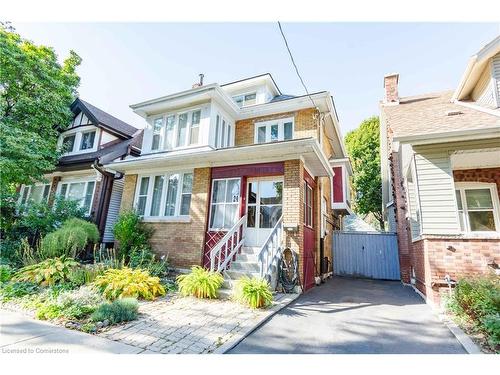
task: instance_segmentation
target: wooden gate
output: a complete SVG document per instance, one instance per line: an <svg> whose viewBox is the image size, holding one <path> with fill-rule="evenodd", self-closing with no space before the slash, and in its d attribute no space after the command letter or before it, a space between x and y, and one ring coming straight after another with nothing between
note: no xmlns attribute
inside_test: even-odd
<svg viewBox="0 0 500 375"><path fill-rule="evenodd" d="M400 280L400 273L397 240L396 233L367 232L340 232L334 232L332 244L332 256L335 275L390 280Z"/></svg>

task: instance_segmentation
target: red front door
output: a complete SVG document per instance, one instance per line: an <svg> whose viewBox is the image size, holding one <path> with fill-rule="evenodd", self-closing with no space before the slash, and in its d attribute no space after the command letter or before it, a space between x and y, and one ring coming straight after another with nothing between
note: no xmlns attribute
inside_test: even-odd
<svg viewBox="0 0 500 375"><path fill-rule="evenodd" d="M304 239L303 266L304 290L307 290L314 286L315 268L315 259L314 257L315 251L314 208L314 182L308 174L304 181Z"/></svg>

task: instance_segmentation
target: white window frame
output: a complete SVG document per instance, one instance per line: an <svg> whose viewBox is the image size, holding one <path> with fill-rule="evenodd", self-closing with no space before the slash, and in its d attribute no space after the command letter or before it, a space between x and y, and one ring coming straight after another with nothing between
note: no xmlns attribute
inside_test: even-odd
<svg viewBox="0 0 500 375"><path fill-rule="evenodd" d="M137 206L139 198L139 191L142 178L149 177L146 202L145 206L144 215L141 215L144 221L164 221L190 218L190 214L181 216L180 211L183 194L188 194L182 192L183 188L184 176L186 174L193 174L193 182L191 186L191 198L192 196L192 191L194 183L194 170L182 170L180 171L172 171L152 173L142 174L138 176L135 189L134 200L134 209L137 209ZM165 216L166 197L168 186L168 181L171 176L178 174L179 176L175 204L175 211L174 215L169 216ZM153 197L154 179L158 176L164 176L160 199L159 216L150 216Z"/></svg>
<svg viewBox="0 0 500 375"><path fill-rule="evenodd" d="M183 109L179 111L173 111L165 113L163 115L151 117L150 124L151 128L150 149L151 152L169 151L174 150L196 147L201 144L203 115L204 107L197 106L194 107ZM182 114L187 114L186 137L183 145L178 144L179 132L180 129L179 124L179 119ZM198 128L198 141L195 143L191 143L192 121L193 113L198 111L200 111L200 120L197 126ZM158 149L153 149L154 123L157 119L162 119L162 126L160 132L160 140ZM170 116L174 116L173 140L171 140L172 147L167 149L167 120Z"/></svg>
<svg viewBox="0 0 500 375"><path fill-rule="evenodd" d="M294 117L290 117L286 118L282 118L260 122L255 122L254 127L254 144L261 144L275 142L279 142L284 141L284 124L291 122L292 124L292 140L294 139L295 127ZM265 143L258 143L258 130L262 127L266 127L266 132ZM271 142L271 126L278 125L278 139Z"/></svg>
<svg viewBox="0 0 500 375"><path fill-rule="evenodd" d="M67 150L62 156L71 155L83 154L97 151L98 147L101 137L101 129L91 124L88 125L82 125L75 128L70 128L66 131L61 134L58 141L58 146L61 150L63 144L64 138L70 136L75 135L75 141L72 150ZM95 131L95 135L93 147L88 149L82 150L80 149L84 132L85 133L91 132Z"/></svg>
<svg viewBox="0 0 500 375"><path fill-rule="evenodd" d="M209 231L220 232L226 232L230 230L230 228L217 228L211 227L212 220L211 219L213 214L212 205L224 205L224 208L228 204L237 204L237 212L239 217L239 213L238 211L241 207L242 177L229 177L227 178L220 178L212 179L210 194L209 211ZM224 193L224 198L227 193L227 186L228 186L227 182L231 180L238 180L240 185L240 190L239 195L238 202L223 202L213 203L213 197L214 185L216 181L226 181L226 189Z"/></svg>
<svg viewBox="0 0 500 375"><path fill-rule="evenodd" d="M90 182L94 182L94 185L88 211L86 213L87 215L91 214L94 200L95 196L95 193L98 181L94 178L76 178L74 179L62 180L58 183L56 195L61 197L62 185L66 184L67 188L64 196L62 198L67 199L70 189L70 185L72 184L85 183L84 192L84 197L80 202L80 206L84 208L85 201L85 197L87 193L88 185Z"/></svg>
<svg viewBox="0 0 500 375"><path fill-rule="evenodd" d="M98 129L89 129L91 130L82 131L81 134L80 142L78 147L78 151L81 152L87 152L90 150L95 150L96 148L97 143L99 142L98 138L99 136L97 130ZM85 134L91 134L89 133L94 133L94 138L93 142L92 147L84 149L82 149L84 137Z"/></svg>
<svg viewBox="0 0 500 375"><path fill-rule="evenodd" d="M241 108L258 104L257 101L257 96L258 98L257 91L250 91L244 93L232 96L233 101ZM245 96L249 96L247 95L255 95L255 103L251 104L246 104L245 101ZM241 106L239 106L236 99L241 97L243 99L242 102Z"/></svg>
<svg viewBox="0 0 500 375"><path fill-rule="evenodd" d="M304 226L313 229L315 220L314 215L314 190L312 186L307 183L307 181L303 181L304 187L304 201L303 205L304 209L304 216L303 220ZM311 205L308 205L307 199L308 193L309 192L310 193L311 201ZM309 217L309 209L311 215L310 219L310 223L308 219Z"/></svg>
<svg viewBox="0 0 500 375"><path fill-rule="evenodd" d="M458 209L458 202L456 202L456 208L459 230L463 233L475 233L479 234L494 233L500 232L500 203L499 203L497 187L495 183L469 182L456 182L454 189L454 198L455 196L455 191L459 189L462 203L462 209L464 216L464 231L460 227L460 213ZM471 231L465 194L465 190L473 190L476 189L489 189L492 199L493 208L492 208L496 231ZM472 210L476 212L481 210ZM485 209L483 211L491 211Z"/></svg>
<svg viewBox="0 0 500 375"><path fill-rule="evenodd" d="M219 112L216 112L214 119L215 125L214 123L214 128L215 148L219 149L220 148L225 148L233 146L234 132L234 125L223 115ZM219 123L217 123L217 118L219 118ZM226 124L224 129L223 124Z"/></svg>
<svg viewBox="0 0 500 375"><path fill-rule="evenodd" d="M21 204L26 205L31 201L32 189L33 186L43 186L45 191L45 189L48 186L49 191L45 200L47 203L50 195L50 188L51 184L49 183L36 183L32 185L25 185L23 184L20 189L20 194L18 200L18 204L21 205ZM27 189L27 193L25 202L23 204L23 197L24 193ZM43 192L42 194L42 200L39 202L35 202L40 204L43 200Z"/></svg>

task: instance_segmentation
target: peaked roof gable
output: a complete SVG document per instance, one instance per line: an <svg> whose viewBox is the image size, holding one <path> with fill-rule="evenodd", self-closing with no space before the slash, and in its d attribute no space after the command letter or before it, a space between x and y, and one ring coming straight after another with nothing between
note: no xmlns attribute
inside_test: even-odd
<svg viewBox="0 0 500 375"><path fill-rule="evenodd" d="M79 98L78 98L71 104L70 108L75 115L80 110L92 121L94 125L103 128L120 137L121 138L129 139L140 130L132 126L102 110L87 102Z"/></svg>

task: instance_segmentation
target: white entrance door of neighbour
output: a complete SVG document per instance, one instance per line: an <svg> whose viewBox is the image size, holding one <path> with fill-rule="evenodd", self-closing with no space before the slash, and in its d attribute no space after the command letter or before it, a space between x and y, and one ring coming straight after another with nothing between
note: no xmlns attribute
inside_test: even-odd
<svg viewBox="0 0 500 375"><path fill-rule="evenodd" d="M273 177L269 178L262 178L248 179L247 192L247 225L245 233L245 246L258 247L262 246L269 235L272 229L281 217L282 213L283 182L282 178Z"/></svg>

